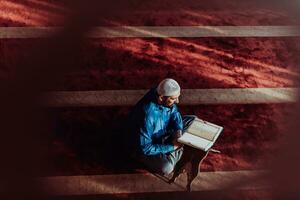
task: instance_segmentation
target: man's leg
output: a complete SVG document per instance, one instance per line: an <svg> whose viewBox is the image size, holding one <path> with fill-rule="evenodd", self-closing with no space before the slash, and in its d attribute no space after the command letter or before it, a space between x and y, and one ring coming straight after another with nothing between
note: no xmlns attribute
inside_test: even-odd
<svg viewBox="0 0 300 200"><path fill-rule="evenodd" d="M144 155L140 157L140 160L150 171L164 175L171 173L171 172L173 169L172 163L169 160L166 154L160 154L158 155L148 156Z"/></svg>
<svg viewBox="0 0 300 200"><path fill-rule="evenodd" d="M172 166L172 170L169 174L173 171L176 165L181 158L183 153L183 148L179 148L181 149L177 149L176 151L168 153L167 156L167 157L169 161Z"/></svg>
<svg viewBox="0 0 300 200"><path fill-rule="evenodd" d="M142 156L140 157L140 161L150 170L156 173L158 173L163 175L167 175L171 173L172 173L176 164L180 159L182 155L183 151L182 147L181 149L176 150L176 151L165 154L161 154L153 156Z"/></svg>
<svg viewBox="0 0 300 200"><path fill-rule="evenodd" d="M175 166L182 156L183 152L183 148L181 148L177 150L176 151L165 154L161 154L153 156L141 156L139 160L148 168L154 172L165 175L172 173L175 167ZM190 124L196 117L197 116L191 115L187 115L183 117L183 134L186 129L187 129Z"/></svg>

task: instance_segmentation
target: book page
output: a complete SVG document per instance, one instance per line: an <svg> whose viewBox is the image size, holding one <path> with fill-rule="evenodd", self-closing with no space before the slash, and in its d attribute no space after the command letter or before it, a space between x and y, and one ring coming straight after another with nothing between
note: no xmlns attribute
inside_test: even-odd
<svg viewBox="0 0 300 200"><path fill-rule="evenodd" d="M204 122L200 120L197 119L193 121L193 122L187 130L188 133L204 138L210 141L214 141L215 137L218 133L219 132L219 128L207 122Z"/></svg>
<svg viewBox="0 0 300 200"><path fill-rule="evenodd" d="M212 146L213 142L210 141L194 135L193 134L185 133L177 141L202 150L207 151L208 147Z"/></svg>

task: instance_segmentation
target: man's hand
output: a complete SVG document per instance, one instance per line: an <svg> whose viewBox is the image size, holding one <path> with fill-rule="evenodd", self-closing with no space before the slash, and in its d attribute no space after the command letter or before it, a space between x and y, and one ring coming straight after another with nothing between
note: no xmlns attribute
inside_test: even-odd
<svg viewBox="0 0 300 200"><path fill-rule="evenodd" d="M174 150L181 148L183 145L183 144L177 141L177 138L174 138L172 142L174 146Z"/></svg>
<svg viewBox="0 0 300 200"><path fill-rule="evenodd" d="M177 139L181 137L182 135L182 131L180 130L178 130L174 132L173 135L173 139Z"/></svg>
<svg viewBox="0 0 300 200"><path fill-rule="evenodd" d="M183 144L178 142L177 139L182 136L182 132L183 131L179 130L175 132L173 136L172 142L174 146L174 148L175 150L182 147L183 145Z"/></svg>
<svg viewBox="0 0 300 200"><path fill-rule="evenodd" d="M181 143L176 143L178 144L174 144L174 150L176 150L182 147L184 145Z"/></svg>

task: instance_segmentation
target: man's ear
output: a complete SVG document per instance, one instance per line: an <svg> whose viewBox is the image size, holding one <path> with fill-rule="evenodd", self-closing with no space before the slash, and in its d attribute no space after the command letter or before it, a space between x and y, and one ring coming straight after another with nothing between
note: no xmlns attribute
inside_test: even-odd
<svg viewBox="0 0 300 200"><path fill-rule="evenodd" d="M163 97L165 96L159 95L158 98L159 101L162 102L163 102Z"/></svg>

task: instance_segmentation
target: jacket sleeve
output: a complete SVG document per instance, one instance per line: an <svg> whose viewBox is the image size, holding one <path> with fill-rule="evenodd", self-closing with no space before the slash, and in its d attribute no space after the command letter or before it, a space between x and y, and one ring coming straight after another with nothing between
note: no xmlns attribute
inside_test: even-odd
<svg viewBox="0 0 300 200"><path fill-rule="evenodd" d="M152 138L151 137L153 134L154 127L153 124L154 123L150 116L146 114L144 118L144 121L141 126L139 130L140 134L140 146L142 151L144 155L156 155L160 153L166 153L170 152L174 150L174 146L170 144L153 144Z"/></svg>
<svg viewBox="0 0 300 200"><path fill-rule="evenodd" d="M171 112L170 122L171 128L175 131L184 129L183 128L183 123L181 115L177 108L178 107L174 107L174 109L172 113Z"/></svg>

